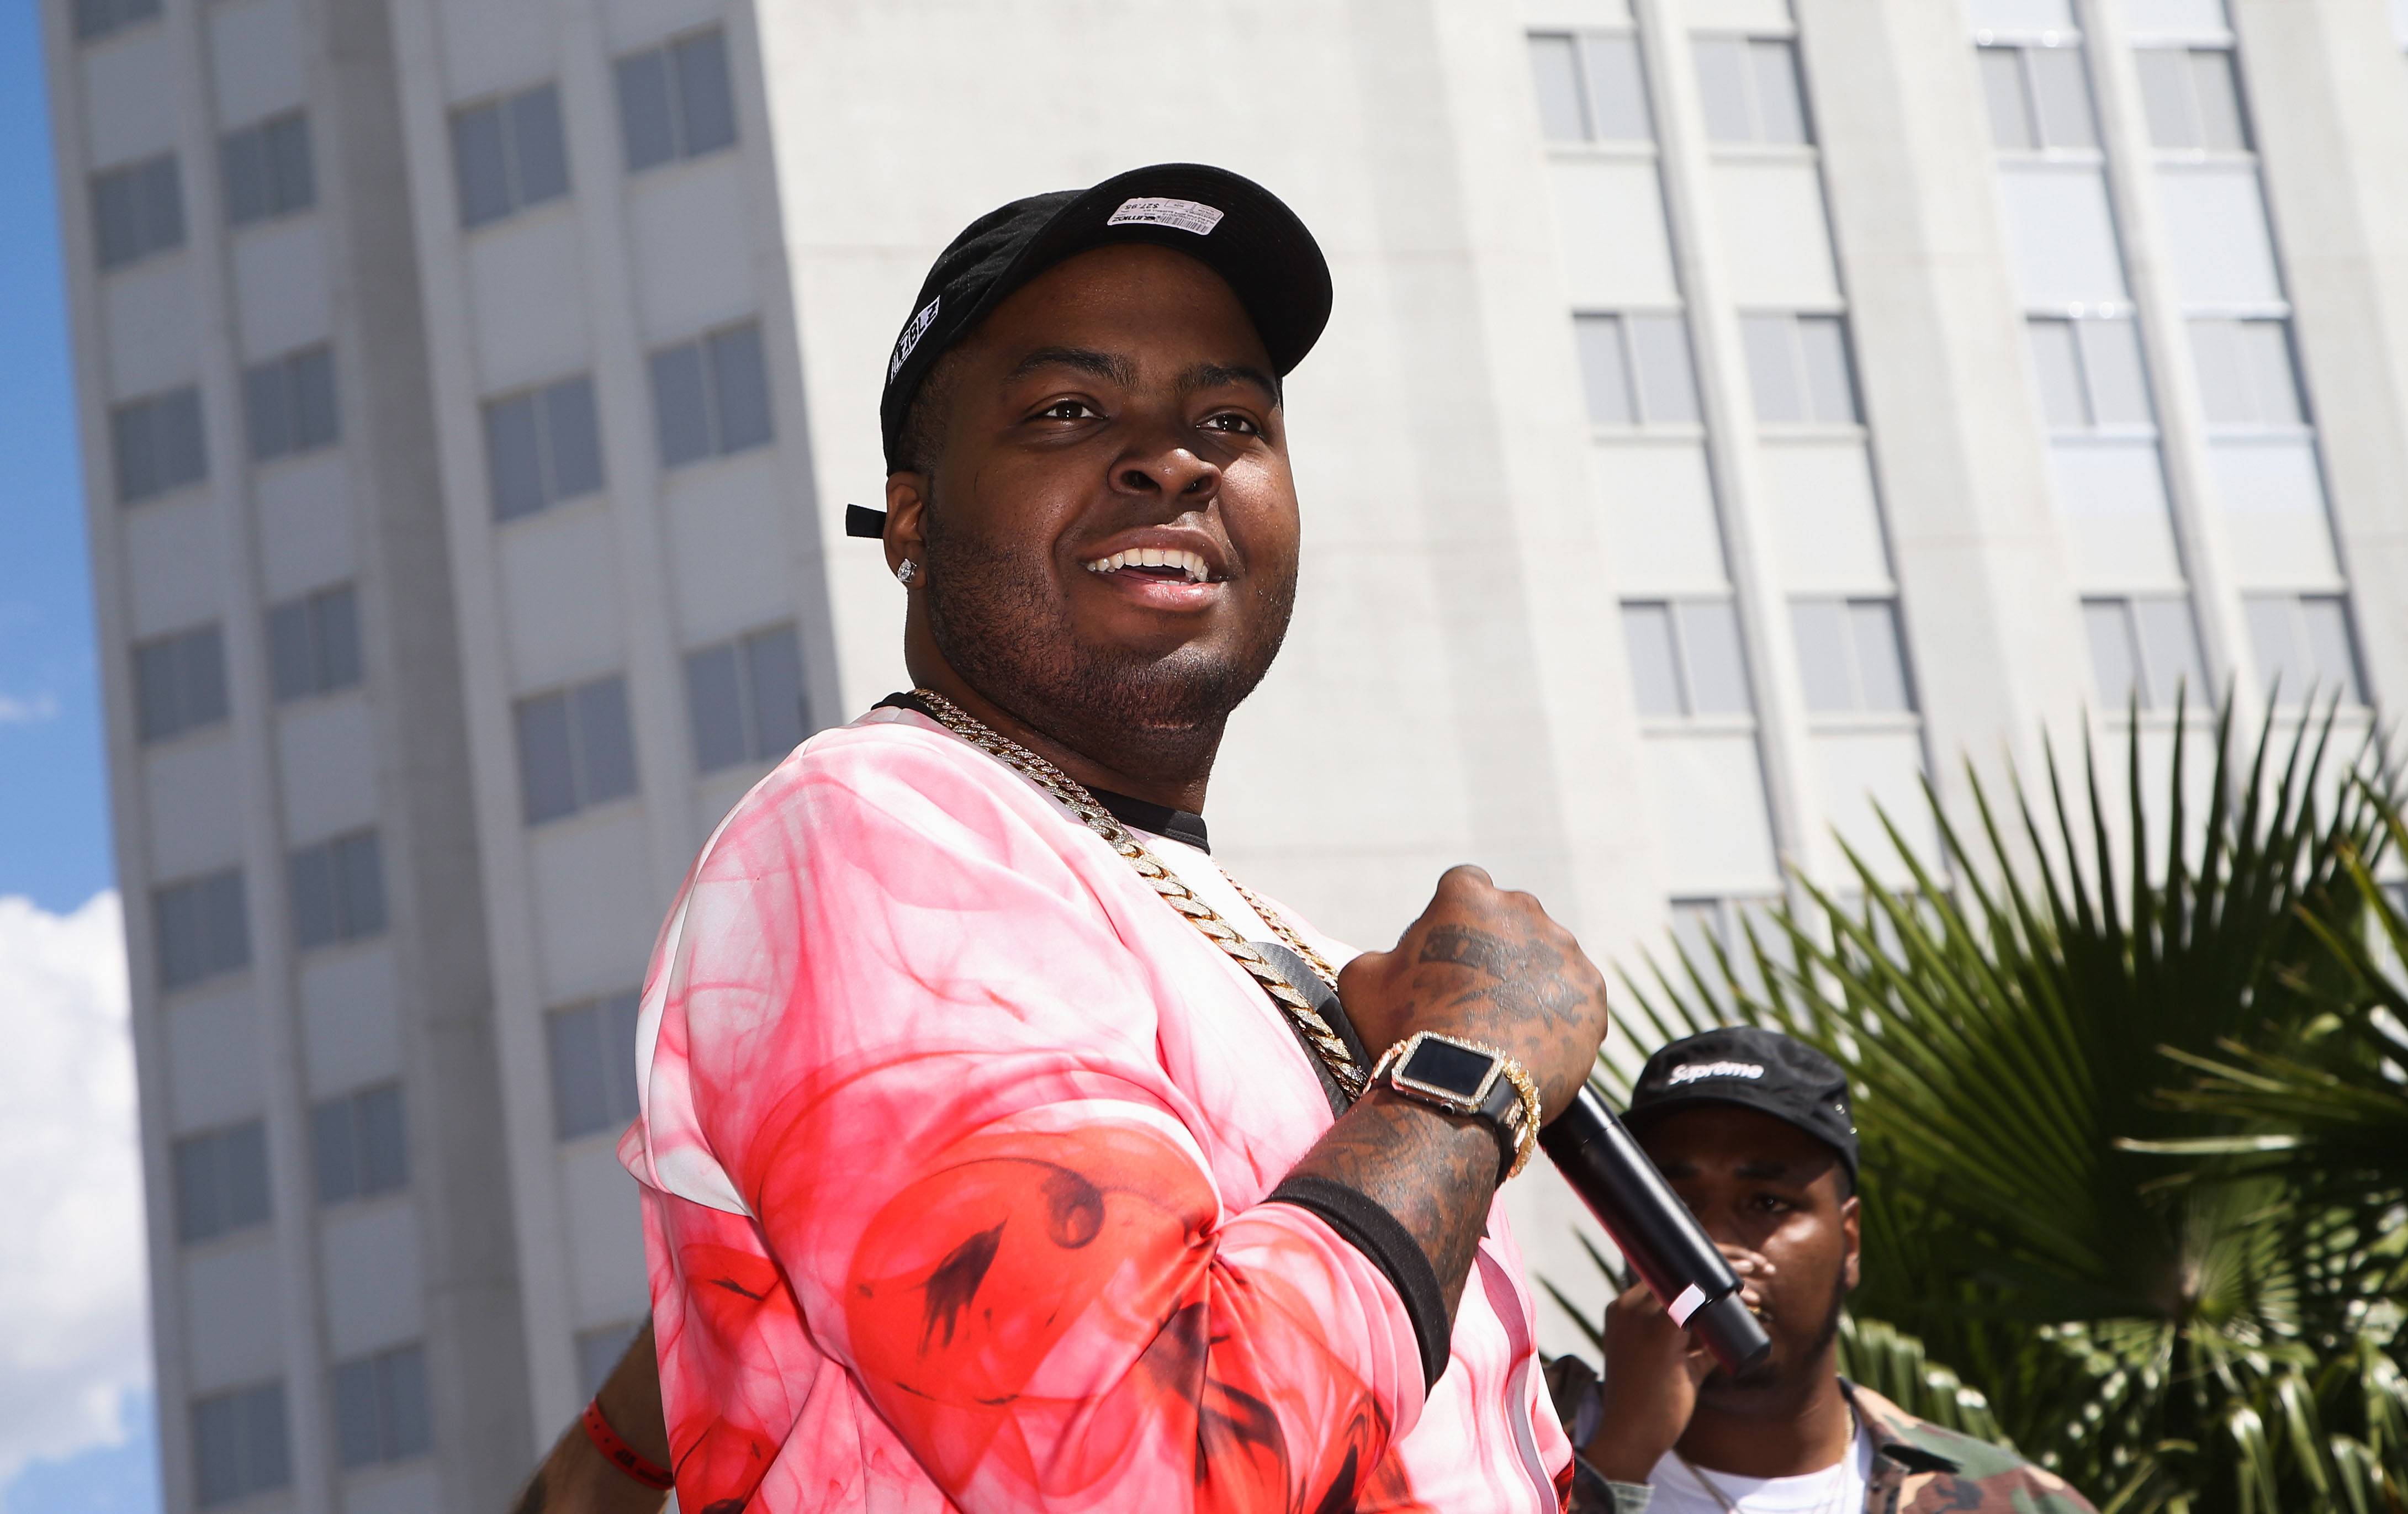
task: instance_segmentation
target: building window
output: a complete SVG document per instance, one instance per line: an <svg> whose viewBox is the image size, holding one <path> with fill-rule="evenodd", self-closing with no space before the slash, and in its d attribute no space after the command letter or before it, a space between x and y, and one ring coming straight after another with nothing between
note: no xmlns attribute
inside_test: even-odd
<svg viewBox="0 0 2408 1514"><path fill-rule="evenodd" d="M193 1402L192 1416L196 1503L207 1508L288 1486L290 1464L283 1387L279 1381L211 1395Z"/></svg>
<svg viewBox="0 0 2408 1514"><path fill-rule="evenodd" d="M251 460L262 463L314 450L336 443L339 436L335 371L330 349L322 345L281 356L245 369L243 382L248 443Z"/></svg>
<svg viewBox="0 0 2408 1514"><path fill-rule="evenodd" d="M1856 424L1860 420L1842 317L1833 315L1759 314L1742 317L1742 335L1757 420L1763 423Z"/></svg>
<svg viewBox="0 0 2408 1514"><path fill-rule="evenodd" d="M2082 608L2099 693L2110 708L2120 709L2134 702L2143 710L2172 710L2181 693L2191 708L2206 708L2212 704L2191 606L2184 597L2085 599Z"/></svg>
<svg viewBox="0 0 2408 1514"><path fill-rule="evenodd" d="M650 366L662 464L672 468L714 455L731 453L771 441L773 431L759 325L750 322L652 352Z"/></svg>
<svg viewBox="0 0 2408 1514"><path fill-rule="evenodd" d="M124 266L151 254L183 246L185 235L179 170L175 155L168 153L123 167L93 175L91 183L97 256L103 271Z"/></svg>
<svg viewBox="0 0 2408 1514"><path fill-rule="evenodd" d="M2291 706L2313 698L2334 699L2352 707L2365 704L2365 691L2345 599L2339 595L2245 595L2244 608L2258 665L2269 697Z"/></svg>
<svg viewBox="0 0 2408 1514"><path fill-rule="evenodd" d="M131 505L203 480L207 468L197 386L187 387L114 407L110 416L111 450L119 503Z"/></svg>
<svg viewBox="0 0 2408 1514"><path fill-rule="evenodd" d="M2134 52L2152 143L2160 150L2210 152L2245 152L2252 148L2232 54L2228 49L2138 48Z"/></svg>
<svg viewBox="0 0 2408 1514"><path fill-rule="evenodd" d="M552 505L600 491L604 478L594 390L590 377L580 375L484 404L483 413L494 514L504 521L538 512Z"/></svg>
<svg viewBox="0 0 2408 1514"><path fill-rule="evenodd" d="M221 632L214 623L135 645L133 649L137 736L144 745L160 742L224 721L229 711Z"/></svg>
<svg viewBox="0 0 2408 1514"><path fill-rule="evenodd" d="M2026 323L2048 427L2058 433L2150 426L2155 421L2136 323L2129 316L2100 319L2032 318Z"/></svg>
<svg viewBox="0 0 2408 1514"><path fill-rule="evenodd" d="M362 679L362 660L356 593L348 582L271 606L266 619L274 697L280 702L324 694L357 685Z"/></svg>
<svg viewBox="0 0 2408 1514"><path fill-rule="evenodd" d="M412 1344L334 1365L332 1376L337 1457L345 1471L424 1455L432 1441L423 1351L420 1345Z"/></svg>
<svg viewBox="0 0 2408 1514"><path fill-rule="evenodd" d="M240 869L233 868L153 889L152 903L161 990L173 991L245 968L250 964L245 893Z"/></svg>
<svg viewBox="0 0 2408 1514"><path fill-rule="evenodd" d="M161 14L161 0L74 0L71 6L74 34L79 41L93 41L137 22L155 18Z"/></svg>
<svg viewBox="0 0 2408 1514"><path fill-rule="evenodd" d="M1718 949L1743 993L1759 995L1767 986L1755 954L1759 948L1779 967L1795 965L1795 946L1774 915L1782 901L1778 894L1724 897L1676 897L1669 901L1674 946L1705 979L1705 991L1716 1005L1729 1007L1730 985L1722 978L1715 961Z"/></svg>
<svg viewBox="0 0 2408 1514"><path fill-rule="evenodd" d="M601 1131L624 1129L638 1113L635 1059L639 995L630 992L555 1008L546 1016L557 1138L566 1141Z"/></svg>
<svg viewBox="0 0 2408 1514"><path fill-rule="evenodd" d="M2085 58L2079 44L2054 46L1982 46L1978 56L1996 148L2009 150L2092 150L2100 145Z"/></svg>
<svg viewBox="0 0 2408 1514"><path fill-rule="evenodd" d="M528 823L540 823L636 792L637 775L624 678L614 675L568 689L519 700L513 709L523 785L523 813Z"/></svg>
<svg viewBox="0 0 2408 1514"><path fill-rule="evenodd" d="M1885 598L1857 599L1800 599L1792 602L1792 614L1806 702L1813 713L1905 713L1915 708L1905 663L1894 601Z"/></svg>
<svg viewBox="0 0 2408 1514"><path fill-rule="evenodd" d="M1529 45L1542 132L1548 141L1653 142L1654 135L1642 65L1636 38L1628 36L1532 35Z"/></svg>
<svg viewBox="0 0 2408 1514"><path fill-rule="evenodd" d="M1752 709L1738 621L1732 604L1727 600L1625 602L1622 618L1639 709L1643 716L1672 717L1747 715Z"/></svg>
<svg viewBox="0 0 2408 1514"><path fill-rule="evenodd" d="M1700 38L1694 45L1708 135L1713 142L1802 146L1813 141L1801 93L1794 42L1778 38Z"/></svg>
<svg viewBox="0 0 2408 1514"><path fill-rule="evenodd" d="M2286 320L2277 318L2252 320L2196 319L2187 322L2204 410L2210 424L2218 428L2296 427L2307 424L2307 416L2297 376Z"/></svg>
<svg viewBox="0 0 2408 1514"><path fill-rule="evenodd" d="M686 682L697 771L708 773L747 762L781 759L803 738L806 720L798 642L794 624L787 622L686 654Z"/></svg>
<svg viewBox="0 0 2408 1514"><path fill-rule="evenodd" d="M615 71L626 167L632 174L676 159L695 157L733 145L737 136L724 34L715 29L617 60Z"/></svg>
<svg viewBox="0 0 2408 1514"><path fill-rule="evenodd" d="M454 111L451 124L461 225L469 229L507 217L521 209L566 195L570 188L568 162L555 86L549 82L519 93Z"/></svg>
<svg viewBox="0 0 2408 1514"><path fill-rule="evenodd" d="M312 1152L318 1203L331 1206L397 1191L408 1183L408 1168L402 1093L399 1085L390 1083L314 1104L310 1112Z"/></svg>
<svg viewBox="0 0 2408 1514"><path fill-rule="evenodd" d="M310 142L306 116L294 111L231 133L222 138L222 154L229 222L236 226L308 208L315 200Z"/></svg>
<svg viewBox="0 0 2408 1514"><path fill-rule="evenodd" d="M179 1240L193 1245L268 1222L271 1214L264 1123L256 1119L232 1127L180 1138L174 1143L172 1153Z"/></svg>
<svg viewBox="0 0 2408 1514"><path fill-rule="evenodd" d="M298 849L288 857L295 947L304 950L382 935L387 923L378 834L369 830Z"/></svg>
<svg viewBox="0 0 2408 1514"><path fill-rule="evenodd" d="M589 1399L597 1393L644 1322L637 1319L577 1332L575 1349L579 1364L581 1394Z"/></svg>
<svg viewBox="0 0 2408 1514"><path fill-rule="evenodd" d="M1609 425L1696 423L1699 418L1698 394L1685 323L1679 314L1575 315L1575 335L1592 423Z"/></svg>

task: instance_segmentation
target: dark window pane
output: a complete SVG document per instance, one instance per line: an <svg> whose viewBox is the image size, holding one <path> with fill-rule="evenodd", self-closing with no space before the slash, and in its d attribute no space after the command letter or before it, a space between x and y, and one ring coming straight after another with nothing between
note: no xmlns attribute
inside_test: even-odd
<svg viewBox="0 0 2408 1514"><path fill-rule="evenodd" d="M484 413L490 479L495 519L506 521L539 511L547 504L539 454L535 396L520 395L486 405Z"/></svg>
<svg viewBox="0 0 2408 1514"><path fill-rule="evenodd" d="M1621 425L1632 423L1636 413L1624 350L1620 320L1615 316L1575 316L1576 347L1584 379L1589 419L1594 423Z"/></svg>
<svg viewBox="0 0 2408 1514"><path fill-rule="evenodd" d="M678 43L674 49L677 90L682 115L684 156L696 156L732 144L737 139L725 43L723 32L715 30Z"/></svg>
<svg viewBox="0 0 2408 1514"><path fill-rule="evenodd" d="M742 721L736 648L725 643L686 656L686 681L697 771L708 773L742 762L749 756Z"/></svg>
<svg viewBox="0 0 2408 1514"><path fill-rule="evenodd" d="M247 1491L243 1446L243 1418L238 1394L224 1394L194 1403L193 1422L196 1503L205 1507L231 1501Z"/></svg>
<svg viewBox="0 0 2408 1514"><path fill-rule="evenodd" d="M1642 64L1635 36L1590 36L1584 40L1589 99L1597 136L1606 141L1650 141L1654 137Z"/></svg>
<svg viewBox="0 0 2408 1514"><path fill-rule="evenodd" d="M431 1433L423 1350L412 1345L388 1352L379 1359L380 1388L384 1414L382 1443L387 1460L397 1460L423 1454L430 1449Z"/></svg>
<svg viewBox="0 0 2408 1514"><path fill-rule="evenodd" d="M222 1204L225 1229L229 1232L265 1223L271 1216L264 1122L253 1121L223 1131L218 1137Z"/></svg>
<svg viewBox="0 0 2408 1514"><path fill-rule="evenodd" d="M2097 147L2097 133L2082 51L2078 46L2033 49L2028 53L2044 146L2055 149Z"/></svg>
<svg viewBox="0 0 2408 1514"><path fill-rule="evenodd" d="M184 240L184 225L177 161L172 154L156 158L136 169L143 252L155 251L181 246Z"/></svg>
<svg viewBox="0 0 2408 1514"><path fill-rule="evenodd" d="M1677 650L1673 640L1670 607L1662 603L1636 602L1622 606L1622 621L1632 675L1634 697L1641 716L1676 716L1685 713Z"/></svg>
<svg viewBox="0 0 2408 1514"><path fill-rule="evenodd" d="M263 128L273 209L279 213L290 213L314 205L314 178L307 117L295 114L269 122Z"/></svg>
<svg viewBox="0 0 2408 1514"><path fill-rule="evenodd" d="M200 891L194 884L181 884L157 890L153 894L154 933L161 987L170 991L207 977L208 957Z"/></svg>
<svg viewBox="0 0 2408 1514"><path fill-rule="evenodd" d="M359 939L382 934L387 922L385 898L381 881L380 845L374 832L343 839L334 844L341 936L346 939Z"/></svg>
<svg viewBox="0 0 2408 1514"><path fill-rule="evenodd" d="M305 451L336 442L339 434L335 370L330 349L321 347L296 355L290 360L289 380L294 401L294 451Z"/></svg>
<svg viewBox="0 0 2408 1514"><path fill-rule="evenodd" d="M452 118L452 126L455 176L462 226L474 227L508 215L512 207L504 158L502 112L499 106L489 104L459 112Z"/></svg>
<svg viewBox="0 0 2408 1514"><path fill-rule="evenodd" d="M141 221L135 177L129 169L95 175L91 181L94 235L99 264L105 270L129 263L142 254Z"/></svg>
<svg viewBox="0 0 2408 1514"><path fill-rule="evenodd" d="M582 375L550 385L543 393L544 424L552 466L552 496L555 501L574 498L598 490L604 481L595 397L591 379Z"/></svg>
<svg viewBox="0 0 2408 1514"><path fill-rule="evenodd" d="M1792 615L1798 657L1807 707L1813 713L1847 712L1857 708L1858 697L1852 672L1842 604L1828 600L1799 600L1793 603Z"/></svg>
<svg viewBox="0 0 2408 1514"><path fill-rule="evenodd" d="M1853 423L1859 419L1842 322L1837 316L1798 317L1797 335L1801 351L1812 421L1822 423Z"/></svg>
<svg viewBox="0 0 2408 1514"><path fill-rule="evenodd" d="M136 21L153 18L161 14L161 0L117 0L115 25L122 27Z"/></svg>
<svg viewBox="0 0 2408 1514"><path fill-rule="evenodd" d="M1751 104L1750 67L1745 41L1732 38L1698 39L1693 49L1710 140L1720 142L1743 142L1756 139L1756 129Z"/></svg>
<svg viewBox="0 0 2408 1514"><path fill-rule="evenodd" d="M667 57L663 50L655 50L619 60L615 66L625 165L631 173L664 163L678 155L671 120Z"/></svg>
<svg viewBox="0 0 2408 1514"><path fill-rule="evenodd" d="M1784 315L1753 315L1742 317L1742 344L1747 360L1756 419L1765 423L1795 422L1808 419L1807 401L1798 365L1793 319Z"/></svg>
<svg viewBox="0 0 2408 1514"><path fill-rule="evenodd" d="M261 131L252 127L228 135L221 145L228 218L231 224L241 225L268 215L271 207L267 147Z"/></svg>
<svg viewBox="0 0 2408 1514"><path fill-rule="evenodd" d="M2192 103L2187 52L2159 48L2140 48L2133 52L2153 146L2170 149L2197 149L2200 144Z"/></svg>
<svg viewBox="0 0 2408 1514"><path fill-rule="evenodd" d="M1699 418L1697 392L1685 327L1680 316L1656 314L1626 317L1638 372L1641 419L1649 424L1695 423Z"/></svg>
<svg viewBox="0 0 2408 1514"><path fill-rule="evenodd" d="M2345 601L2338 596L2302 596L2299 602L2301 627L2305 635L2305 646L2320 696L2336 696L2352 707L2365 703L2363 684L2357 658Z"/></svg>
<svg viewBox="0 0 2408 1514"><path fill-rule="evenodd" d="M152 403L152 429L160 488L168 490L199 481L206 475L206 456L201 427L199 391L193 386L165 394Z"/></svg>
<svg viewBox="0 0 2408 1514"><path fill-rule="evenodd" d="M768 442L773 433L760 331L755 323L713 335L708 341L711 386L719 425L719 451L731 452Z"/></svg>
<svg viewBox="0 0 2408 1514"><path fill-rule="evenodd" d="M650 364L656 415L656 428L663 466L673 467L704 457L712 451L703 371L704 361L700 343L687 343L653 353Z"/></svg>
<svg viewBox="0 0 2408 1514"><path fill-rule="evenodd" d="M603 1022L607 1073L613 1123L624 1125L638 1114L636 1053L640 998L636 993L625 993L602 1000L597 1016Z"/></svg>
<svg viewBox="0 0 2408 1514"><path fill-rule="evenodd" d="M1581 96L1574 39L1569 36L1531 36L1529 48L1542 135L1549 141L1578 142L1587 136Z"/></svg>
<svg viewBox="0 0 2408 1514"><path fill-rule="evenodd" d="M2038 145L2031 111L2027 98L2022 50L2009 47L1984 47L1976 50L1995 145L2001 149L2028 150Z"/></svg>
<svg viewBox="0 0 2408 1514"><path fill-rule="evenodd" d="M275 698L281 701L306 696L316 692L316 678L308 632L308 607L306 601L296 600L270 607L266 628L271 662L271 680Z"/></svg>
<svg viewBox="0 0 2408 1514"><path fill-rule="evenodd" d="M75 37L80 41L94 39L113 30L119 23L112 0L74 0L71 9Z"/></svg>
<svg viewBox="0 0 2408 1514"><path fill-rule="evenodd" d="M231 972L247 966L250 963L245 894L241 874L230 869L200 880L201 912L209 972Z"/></svg>
<svg viewBox="0 0 2408 1514"><path fill-rule="evenodd" d="M242 1395L246 1492L261 1492L284 1487L290 1480L289 1455L283 1392L280 1382L251 1390Z"/></svg>
<svg viewBox="0 0 2408 1514"><path fill-rule="evenodd" d="M1754 74L1760 141L1780 144L1802 144L1811 140L1797 69L1794 45L1786 40L1755 40L1747 45Z"/></svg>
<svg viewBox="0 0 2408 1514"><path fill-rule="evenodd" d="M2243 151L2250 149L2232 57L2228 50L2197 50L2190 52L2191 75L2200 127L2200 145L2210 151Z"/></svg>
<svg viewBox="0 0 2408 1514"><path fill-rule="evenodd" d="M134 648L136 715L138 739L146 743L165 739L183 728L178 694L174 645L172 641L158 641Z"/></svg>
<svg viewBox="0 0 2408 1514"><path fill-rule="evenodd" d="M2133 607L2147 680L2150 708L2173 709L2179 693L2193 709L2206 706L2210 697L2190 604L2186 600L2167 598L2134 601Z"/></svg>
<svg viewBox="0 0 2408 1514"><path fill-rule="evenodd" d="M172 1154L179 1241L189 1244L211 1238L225 1229L216 1163L215 1137L202 1135L176 1141Z"/></svg>
<svg viewBox="0 0 2408 1514"><path fill-rule="evenodd" d="M202 727L222 721L228 712L222 635L213 623L181 635L174 642L181 724L187 729Z"/></svg>
<svg viewBox="0 0 2408 1514"><path fill-rule="evenodd" d="M310 1113L312 1156L317 1200L322 1206L343 1203L358 1195L361 1184L354 1117L351 1099L338 1098L313 1105Z"/></svg>
<svg viewBox="0 0 2408 1514"><path fill-rule="evenodd" d="M524 815L530 824L569 814L579 807L570 753L567 702L564 695L552 694L521 702L514 710Z"/></svg>
<svg viewBox="0 0 2408 1514"><path fill-rule="evenodd" d="M521 207L540 203L566 193L569 187L568 165L555 87L548 83L515 96L507 104L516 177L516 200Z"/></svg>
<svg viewBox="0 0 2408 1514"><path fill-rule="evenodd" d="M754 723L754 757L781 760L803 737L806 725L798 643L792 626L782 626L746 637L745 650Z"/></svg>
<svg viewBox="0 0 2408 1514"><path fill-rule="evenodd" d="M154 405L148 403L136 403L120 407L111 413L111 443L119 502L134 503L158 493L162 488L156 448Z"/></svg>
<svg viewBox="0 0 2408 1514"><path fill-rule="evenodd" d="M566 1141L604 1128L612 1123L604 1069L602 1017L597 1006L589 1005L553 1012L546 1018L557 1136Z"/></svg>
<svg viewBox="0 0 2408 1514"><path fill-rule="evenodd" d="M337 902L334 861L330 848L320 844L293 852L289 867L293 902L294 929L297 950L309 950L338 938L340 924Z"/></svg>
<svg viewBox="0 0 2408 1514"><path fill-rule="evenodd" d="M333 1370L334 1416L339 1464L349 1470L368 1465L380 1460L375 1363L367 1359L336 1364Z"/></svg>
<svg viewBox="0 0 2408 1514"><path fill-rule="evenodd" d="M581 796L585 803L595 804L634 793L638 783L624 678L614 677L584 684L572 692Z"/></svg>
<svg viewBox="0 0 2408 1514"><path fill-rule="evenodd" d="M1753 708L1735 607L1727 601L1681 603L1674 607L1692 713L1703 715L1746 714Z"/></svg>
<svg viewBox="0 0 2408 1514"><path fill-rule="evenodd" d="M310 600L310 614L317 658L316 675L319 688L324 692L349 687L361 681L361 650L355 592L349 585L316 593Z"/></svg>
<svg viewBox="0 0 2408 1514"><path fill-rule="evenodd" d="M253 461L265 461L282 456L294 449L293 418L286 364L277 360L247 368L242 378L249 453Z"/></svg>
<svg viewBox="0 0 2408 1514"><path fill-rule="evenodd" d="M1886 600L1854 601L1848 606L1851 632L1865 707L1873 711L1904 712L1914 708L1894 604Z"/></svg>
<svg viewBox="0 0 2408 1514"><path fill-rule="evenodd" d="M365 1091L356 1097L361 1142L361 1191L365 1195L391 1192L408 1184L408 1167L405 1118L401 1088L396 1084L388 1084Z"/></svg>

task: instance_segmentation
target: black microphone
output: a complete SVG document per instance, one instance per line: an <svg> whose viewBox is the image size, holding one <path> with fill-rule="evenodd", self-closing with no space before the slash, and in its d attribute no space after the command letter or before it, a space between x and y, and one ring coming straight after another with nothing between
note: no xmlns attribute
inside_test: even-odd
<svg viewBox="0 0 2408 1514"><path fill-rule="evenodd" d="M1727 1263L1629 1133L1585 1087L1569 1106L1541 1130L1538 1142L1674 1320L1696 1335L1727 1373L1736 1378L1763 1360L1771 1348L1768 1335L1740 1296L1740 1283Z"/></svg>

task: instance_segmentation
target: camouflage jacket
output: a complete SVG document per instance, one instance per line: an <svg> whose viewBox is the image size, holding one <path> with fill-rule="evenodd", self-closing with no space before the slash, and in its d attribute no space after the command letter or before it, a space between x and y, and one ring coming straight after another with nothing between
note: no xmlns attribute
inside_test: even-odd
<svg viewBox="0 0 2408 1514"><path fill-rule="evenodd" d="M2092 1505L2064 1480L1995 1444L1914 1418L1875 1393L1842 1379L1842 1387L1870 1435L1875 1451L1864 1514L2097 1514ZM1547 1375L1563 1421L1580 1445L1596 1427L1595 1373L1575 1358L1564 1358L1552 1364ZM1607 1481L1583 1460L1576 1463L1572 1507L1576 1514L1643 1514L1651 1496L1649 1488Z"/></svg>

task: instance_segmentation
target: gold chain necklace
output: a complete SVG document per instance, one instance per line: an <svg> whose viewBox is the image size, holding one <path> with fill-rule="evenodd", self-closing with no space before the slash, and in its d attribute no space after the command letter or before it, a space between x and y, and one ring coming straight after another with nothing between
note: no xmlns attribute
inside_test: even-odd
<svg viewBox="0 0 2408 1514"><path fill-rule="evenodd" d="M1258 981L1307 1038L1335 1078L1351 1097L1361 1094L1368 1078L1345 1044L1313 1006L1266 959L1095 798L1091 792L1047 759L982 723L942 695L924 687L912 693L951 733L1029 778L1109 845L1180 915ZM1335 992L1336 975L1326 960L1255 894L1233 878L1226 879L1269 928Z"/></svg>

